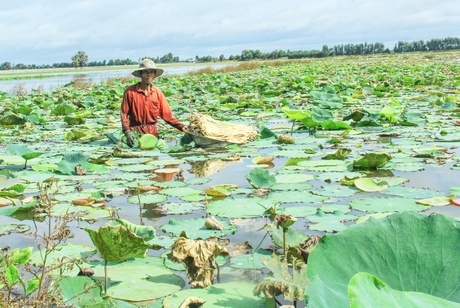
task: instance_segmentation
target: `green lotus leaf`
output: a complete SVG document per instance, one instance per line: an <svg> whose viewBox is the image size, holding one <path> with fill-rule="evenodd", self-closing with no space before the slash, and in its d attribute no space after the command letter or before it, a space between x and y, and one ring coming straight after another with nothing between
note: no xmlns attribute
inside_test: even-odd
<svg viewBox="0 0 460 308"><path fill-rule="evenodd" d="M351 129L351 128L347 123L343 122L337 122L330 119L321 123L321 127L326 130L342 130Z"/></svg>
<svg viewBox="0 0 460 308"><path fill-rule="evenodd" d="M251 185L252 186L257 189L260 188L269 188L276 183L276 180L275 176L271 175L270 172L264 169L260 168L256 168L251 170L249 174L246 175L246 178Z"/></svg>
<svg viewBox="0 0 460 308"><path fill-rule="evenodd" d="M145 150L150 150L156 148L159 141L159 139L155 136L151 134L143 134L139 139L139 145L140 149Z"/></svg>
<svg viewBox="0 0 460 308"><path fill-rule="evenodd" d="M391 155L387 153L366 153L365 156L358 160L353 162L353 166L356 168L361 169L375 169L383 167L386 164L391 160Z"/></svg>
<svg viewBox="0 0 460 308"><path fill-rule="evenodd" d="M397 213L381 219L369 218L366 222L351 226L336 234L325 235L311 253L308 260L307 275L311 282L305 290L309 307L332 307L336 308L349 307L348 290L348 285L352 277L359 272L365 272L377 276L394 290L420 292L456 302L460 302L460 290L455 282L460 274L460 260L457 256L460 248L460 231L459 222L442 214L426 215L414 213Z"/></svg>
<svg viewBox="0 0 460 308"><path fill-rule="evenodd" d="M274 254L269 258L263 257L262 260L263 264L269 269L272 274L271 276L265 278L265 281L259 282L254 290L254 294L259 296L264 295L268 298L272 298L283 293L283 297L287 300L292 301L302 300L304 296L304 290L309 281L306 277L306 265L304 264L297 269L291 270L287 260L282 260Z"/></svg>
<svg viewBox="0 0 460 308"><path fill-rule="evenodd" d="M22 157L23 159L28 160L41 156L44 152L33 151L27 147L23 145L12 144L8 144L7 149L8 147L9 152L14 155L18 155Z"/></svg>
<svg viewBox="0 0 460 308"><path fill-rule="evenodd" d="M59 280L59 287L62 293L62 297L69 305L73 305L77 307L86 307L101 308L105 307L122 308L138 307L128 303L117 300L110 297L102 297L101 295L103 292L101 286L90 277L80 276L75 277L65 277ZM85 289L85 293L81 291Z"/></svg>
<svg viewBox="0 0 460 308"><path fill-rule="evenodd" d="M209 214L221 217L242 218L260 217L264 215L265 210L269 208L274 206L275 202L268 200L260 198L234 198L228 197L221 200L213 200L207 204L207 210Z"/></svg>
<svg viewBox="0 0 460 308"><path fill-rule="evenodd" d="M299 121L303 119L307 118L311 116L311 111L307 110L300 110L290 109L290 108L286 106L282 108L282 110L290 119Z"/></svg>
<svg viewBox="0 0 460 308"><path fill-rule="evenodd" d="M72 105L66 103L62 103L57 105L51 110L50 114L55 115L67 115L72 113L75 111L75 107Z"/></svg>
<svg viewBox="0 0 460 308"><path fill-rule="evenodd" d="M162 232L170 232L174 234L174 236L179 237L182 232L185 232L188 239L198 239L196 238L206 239L212 237L219 237L236 232L237 227L227 221L220 220L220 221L224 228L223 230L219 230L207 229L205 225L206 218L202 218L177 220L173 218L171 218L168 223L161 226Z"/></svg>
<svg viewBox="0 0 460 308"><path fill-rule="evenodd" d="M140 237L146 241L148 241L154 238L155 236L155 228L151 226L143 226L134 224L124 219L117 219L109 222L108 225L113 226L122 225L126 227L135 234Z"/></svg>
<svg viewBox="0 0 460 308"><path fill-rule="evenodd" d="M417 203L425 205L434 206L445 206L450 205L450 202L451 198L446 196L442 196L438 197L435 197L419 200L416 201Z"/></svg>
<svg viewBox="0 0 460 308"><path fill-rule="evenodd" d="M22 233L26 232L30 230L30 226L22 224L0 224L0 236L5 235L12 233Z"/></svg>
<svg viewBox="0 0 460 308"><path fill-rule="evenodd" d="M112 226L108 225L108 226L101 227L97 230L93 230L89 228L83 229L88 232L93 243L97 248L99 253L104 260L111 262L121 262L131 258L144 258L149 247L144 241L144 239L132 232L128 227L121 225Z"/></svg>
<svg viewBox="0 0 460 308"><path fill-rule="evenodd" d="M352 151L351 149L343 148L339 148L335 153L329 154L322 158L322 159L327 160L343 160L347 158L347 157Z"/></svg>
<svg viewBox="0 0 460 308"><path fill-rule="evenodd" d="M416 203L416 200L414 199L399 197L384 198L378 197L369 198L355 199L350 202L350 206L355 210L363 211L372 213L383 212L394 212L417 211L423 211L428 209L427 206Z"/></svg>
<svg viewBox="0 0 460 308"><path fill-rule="evenodd" d="M392 289L389 285L373 275L363 272L361 272L354 275L349 282L348 290L348 294L350 302L350 308L383 307L409 307L454 308L459 308L460 304L420 292L409 292Z"/></svg>
<svg viewBox="0 0 460 308"><path fill-rule="evenodd" d="M230 261L230 266L234 268L243 269L260 269L264 267L262 259L265 257L271 257L271 256L273 252L268 250L257 250L259 251L253 253L236 256L231 258Z"/></svg>
<svg viewBox="0 0 460 308"><path fill-rule="evenodd" d="M382 191L388 188L388 183L384 181L379 182L374 179L370 178L359 178L355 180L354 181L354 185L359 189L366 192L377 192Z"/></svg>
<svg viewBox="0 0 460 308"><path fill-rule="evenodd" d="M204 306L214 307L265 307L265 299L257 296L252 293L255 285L245 281L239 280L241 281L225 282L220 283L204 288L185 289L175 293L172 295L165 298L162 303L162 308L175 308L180 307L183 302L189 297L197 297L206 301Z"/></svg>
<svg viewBox="0 0 460 308"><path fill-rule="evenodd" d="M304 232L299 231L293 228L288 228L286 234L285 232L287 246L292 247L298 247L298 245L306 241L310 237ZM272 223L267 225L267 231L269 231L272 239L275 244L279 247L284 247L283 230L282 228L277 228L275 224Z"/></svg>

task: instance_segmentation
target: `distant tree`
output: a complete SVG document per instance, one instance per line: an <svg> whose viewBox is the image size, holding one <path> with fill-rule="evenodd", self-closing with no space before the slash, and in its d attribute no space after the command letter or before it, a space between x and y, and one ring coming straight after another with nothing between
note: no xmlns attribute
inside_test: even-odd
<svg viewBox="0 0 460 308"><path fill-rule="evenodd" d="M222 53L219 58L219 62L220 60L221 62L225 60L225 57Z"/></svg>
<svg viewBox="0 0 460 308"><path fill-rule="evenodd" d="M329 49L327 45L323 45L322 50L322 57L328 57L329 55Z"/></svg>
<svg viewBox="0 0 460 308"><path fill-rule="evenodd" d="M88 62L88 58L87 54L83 51L79 51L78 53L71 58L73 66L76 68L78 67L83 68L81 67L86 66Z"/></svg>
<svg viewBox="0 0 460 308"><path fill-rule="evenodd" d="M11 70L12 68L12 66L10 62L5 62L0 65L0 70Z"/></svg>

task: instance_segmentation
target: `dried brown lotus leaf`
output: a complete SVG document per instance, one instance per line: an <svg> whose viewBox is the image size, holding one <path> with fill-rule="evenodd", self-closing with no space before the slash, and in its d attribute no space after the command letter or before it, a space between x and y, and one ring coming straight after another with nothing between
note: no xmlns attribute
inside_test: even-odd
<svg viewBox="0 0 460 308"><path fill-rule="evenodd" d="M224 228L224 226L213 216L211 216L206 219L204 224L207 229L218 230L223 230Z"/></svg>

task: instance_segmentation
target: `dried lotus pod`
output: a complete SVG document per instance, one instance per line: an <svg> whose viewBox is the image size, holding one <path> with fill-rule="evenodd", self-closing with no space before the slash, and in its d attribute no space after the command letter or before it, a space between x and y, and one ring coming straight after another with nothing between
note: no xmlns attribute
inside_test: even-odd
<svg viewBox="0 0 460 308"><path fill-rule="evenodd" d="M277 140L279 143L288 144L294 144L295 142L295 141L294 137L286 135L279 135L277 136Z"/></svg>

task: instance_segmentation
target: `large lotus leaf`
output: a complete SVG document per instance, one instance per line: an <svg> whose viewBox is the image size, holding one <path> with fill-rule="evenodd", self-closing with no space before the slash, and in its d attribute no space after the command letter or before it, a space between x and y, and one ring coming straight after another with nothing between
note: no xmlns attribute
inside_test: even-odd
<svg viewBox="0 0 460 308"><path fill-rule="evenodd" d="M260 198L228 198L223 199L209 202L207 206L207 210L209 214L221 217L238 218L243 218L260 217L264 215L265 210L269 208L274 206L275 202L268 200Z"/></svg>
<svg viewBox="0 0 460 308"><path fill-rule="evenodd" d="M441 197L446 195L442 192L431 189L420 188L401 186L393 186L395 187L390 187L382 193L393 195L395 195L407 198L422 199L436 197Z"/></svg>
<svg viewBox="0 0 460 308"><path fill-rule="evenodd" d="M135 195L128 197L127 201L130 203L137 204L141 203L142 204L154 204L163 202L167 200L168 198L166 195L157 193L158 192L150 192L143 194Z"/></svg>
<svg viewBox="0 0 460 308"><path fill-rule="evenodd" d="M193 211L202 210L204 209L204 205L200 203L196 202L173 202L169 203L165 203L161 205L161 209L163 213L168 214L187 214L193 212Z"/></svg>
<svg viewBox="0 0 460 308"><path fill-rule="evenodd" d="M298 163L298 167L299 166L305 167L308 171L327 171L342 172L351 171L352 169L352 165L342 160L311 160L309 161L302 161Z"/></svg>
<svg viewBox="0 0 460 308"><path fill-rule="evenodd" d="M308 282L306 275L306 266L302 265L299 269L289 270L289 264L285 261L281 261L279 257L273 254L270 259L263 257L262 260L263 264L271 271L272 275L265 278L265 280L259 283L254 290L254 294L259 296L262 294L269 298L273 298L279 295L283 294L283 297L287 300L293 301L302 300L304 296L304 290Z"/></svg>
<svg viewBox="0 0 460 308"><path fill-rule="evenodd" d="M283 184L287 184L300 183L315 179L314 178L314 176L310 174L296 173L287 173L285 174L279 174L275 175L276 181L276 183Z"/></svg>
<svg viewBox="0 0 460 308"><path fill-rule="evenodd" d="M148 241L154 238L155 236L155 228L151 226L143 226L134 224L124 219L117 219L109 222L108 225L116 226L117 225L122 225L126 227L135 234L140 237L146 241Z"/></svg>
<svg viewBox="0 0 460 308"><path fill-rule="evenodd" d="M294 193L290 191L284 191L280 192L271 192L266 199L274 202L287 203L316 203L323 202L329 198L321 196L312 194L307 191L301 191Z"/></svg>
<svg viewBox="0 0 460 308"><path fill-rule="evenodd" d="M252 170L251 170L249 174L246 175L246 178L251 185L255 188L269 188L275 184L276 180L275 176L271 175L270 172L264 169L260 168L256 168Z"/></svg>
<svg viewBox="0 0 460 308"><path fill-rule="evenodd" d="M414 213L392 214L386 218L378 219L370 218L364 223L351 226L336 234L325 235L309 256L307 274L311 281L306 290L306 294L310 307L332 307L336 308L349 307L348 295L348 283L355 274L361 272L367 272L380 278L393 289L403 291L413 291L425 293L452 301L460 302L460 290L457 283L460 272L460 260L457 256L460 248L460 233L459 222L442 214L425 215Z"/></svg>
<svg viewBox="0 0 460 308"><path fill-rule="evenodd" d="M177 197L181 197L189 195L197 195L202 194L202 191L198 189L190 187L179 187L175 188L166 188L162 190L161 191L160 193L164 195Z"/></svg>
<svg viewBox="0 0 460 308"><path fill-rule="evenodd" d="M331 232L336 231L340 231L346 228L345 224L341 223L343 222L352 220L357 219L357 216L350 214L345 214L339 210L336 210L331 213L324 213L321 209L317 209L316 214L305 217L313 223L307 225L310 230L326 231Z"/></svg>
<svg viewBox="0 0 460 308"><path fill-rule="evenodd" d="M107 226L101 227L97 230L93 230L89 228L85 228L89 235L93 243L97 248L99 253L104 260L111 262L120 262L132 258L144 258L149 247L144 241L144 239L135 234L128 228L122 225L118 225L114 226Z"/></svg>
<svg viewBox="0 0 460 308"><path fill-rule="evenodd" d="M163 297L176 292L183 288L185 284L184 280L180 277L174 274L171 269L167 268L164 264L163 258L147 256L141 259L132 259L120 263L108 265L108 275L110 278L110 284L107 291L108 295L114 298L135 302L142 302L149 301ZM99 264L93 267L95 277L104 277L104 265L100 261Z"/></svg>
<svg viewBox="0 0 460 308"><path fill-rule="evenodd" d="M428 210L430 206L425 206L417 203L415 199L397 197L387 198L376 197L372 198L353 199L350 203L351 209L362 211L374 213L381 212L393 212L416 211L421 211Z"/></svg>
<svg viewBox="0 0 460 308"><path fill-rule="evenodd" d="M255 285L241 280L242 281L237 281L215 284L206 288L185 289L168 296L164 299L162 308L179 308L186 298L191 297L197 297L206 301L203 307L265 307L265 299L255 296L253 292Z"/></svg>
<svg viewBox="0 0 460 308"><path fill-rule="evenodd" d="M90 277L80 276L76 277L66 277L60 280L59 281L59 287L62 293L63 298L67 304L77 307L100 308L112 307L117 308L123 308L138 307L125 302L108 297L101 297L102 291L101 286Z"/></svg>
<svg viewBox="0 0 460 308"><path fill-rule="evenodd" d="M311 116L311 111L307 110L302 110L290 109L290 108L286 106L282 108L282 110L290 119L295 120L301 120L307 118Z"/></svg>
<svg viewBox="0 0 460 308"><path fill-rule="evenodd" d="M416 308L424 307L437 308L459 308L460 304L445 300L441 298L418 292L414 292L398 291L393 289L378 278L368 273L361 272L354 275L350 281L348 288L348 294L350 302L350 308L384 307L393 307Z"/></svg>
<svg viewBox="0 0 460 308"><path fill-rule="evenodd" d="M28 160L41 156L44 153L40 152L34 151L31 150L27 147L23 145L12 144L8 144L7 148L11 154L20 155L23 159Z"/></svg>
<svg viewBox="0 0 460 308"><path fill-rule="evenodd" d="M359 192L359 190L353 187L351 187L340 185L331 184L320 188L322 190L318 190L312 191L313 194L328 197L335 197L333 198L342 197L353 196Z"/></svg>

